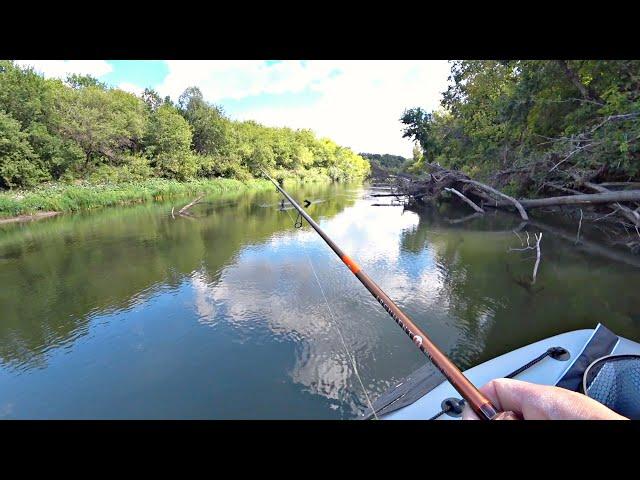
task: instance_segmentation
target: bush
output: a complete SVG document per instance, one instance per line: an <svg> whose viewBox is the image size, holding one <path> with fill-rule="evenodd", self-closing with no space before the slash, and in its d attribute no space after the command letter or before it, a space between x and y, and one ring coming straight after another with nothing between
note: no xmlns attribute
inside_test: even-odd
<svg viewBox="0 0 640 480"><path fill-rule="evenodd" d="M47 172L43 169L39 158L35 153L28 141L28 135L21 130L19 122L4 112L0 110L0 185L7 188L33 186L49 177Z"/></svg>
<svg viewBox="0 0 640 480"><path fill-rule="evenodd" d="M102 165L95 169L89 176L90 181L96 183L122 183L140 181L153 176L154 172L149 163L149 159L142 155L128 155L123 158L123 164L119 166L106 165Z"/></svg>

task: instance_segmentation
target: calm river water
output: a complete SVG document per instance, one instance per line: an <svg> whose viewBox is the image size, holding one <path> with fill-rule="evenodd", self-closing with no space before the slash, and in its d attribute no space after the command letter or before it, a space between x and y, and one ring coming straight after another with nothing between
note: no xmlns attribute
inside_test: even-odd
<svg viewBox="0 0 640 480"><path fill-rule="evenodd" d="M340 341L339 328L372 400L427 361L308 225L296 230L287 212L278 211L279 195L273 191L218 197L191 209L194 218L171 217L171 206L183 206L189 199L57 217L28 224L0 225L0 418L139 419L356 418L366 406L364 393ZM468 210L429 211L419 214L396 207L371 206L387 199L368 198L366 185L315 185L290 190L295 198L314 201L307 211L433 339L463 369L530 342L572 329L593 328L599 321L618 334L640 340L640 268L579 250L572 242L546 230L542 242L542 259L534 291L528 291L515 280L531 276L536 252L508 252L509 248L522 246L512 230L519 225L517 217L500 213L456 223ZM540 231L531 225L520 232L521 236ZM323 289L334 315L333 319L323 298Z"/></svg>

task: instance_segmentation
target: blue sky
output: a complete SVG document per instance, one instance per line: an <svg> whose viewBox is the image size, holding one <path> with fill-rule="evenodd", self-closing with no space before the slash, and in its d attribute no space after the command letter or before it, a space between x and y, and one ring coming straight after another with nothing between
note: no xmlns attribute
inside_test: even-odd
<svg viewBox="0 0 640 480"><path fill-rule="evenodd" d="M163 96L169 95L174 101L189 86L199 86L207 100L221 106L231 118L239 120L254 120L267 125L310 129L358 152L387 153L411 156L413 144L402 136L402 126L399 119L405 109L419 106L430 110L438 108L441 92L446 89L449 66L446 61L352 61L285 60L198 61L74 60L47 60L43 61L17 61L24 65L30 65L48 77L64 78L68 73L90 74L111 86L139 94L147 87L155 89Z"/></svg>
<svg viewBox="0 0 640 480"><path fill-rule="evenodd" d="M123 83L127 83L143 87L148 87L155 88L160 85L169 72L166 62L162 61L143 61L116 60L106 62L113 68L110 72L100 77L101 81L117 86Z"/></svg>

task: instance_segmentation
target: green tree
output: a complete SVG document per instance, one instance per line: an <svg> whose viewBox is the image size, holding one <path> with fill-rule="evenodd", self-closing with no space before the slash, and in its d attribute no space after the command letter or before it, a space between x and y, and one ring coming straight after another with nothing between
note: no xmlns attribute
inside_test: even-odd
<svg viewBox="0 0 640 480"><path fill-rule="evenodd" d="M180 96L177 108L168 96L163 99L153 89L146 89L140 98L123 90L111 88L91 76L72 74L65 81L45 78L29 67L21 67L10 61L0 61L0 109L3 113L3 179L0 183L1 188L31 185L46 179L71 180L80 177L105 182L124 182L156 175L180 179L215 176L248 179L257 174L260 167L270 169L280 177L349 179L364 176L369 170L368 162L350 150L339 146L327 139L318 139L311 130L294 130L287 128L270 128L251 121L237 122L226 118L221 108L206 102L199 88L190 87Z"/></svg>
<svg viewBox="0 0 640 480"><path fill-rule="evenodd" d="M155 112L159 107L163 105L163 103L167 103L165 99L164 101L157 92L153 89L145 88L145 89L142 95L142 99L152 112Z"/></svg>
<svg viewBox="0 0 640 480"><path fill-rule="evenodd" d="M418 108L407 110L402 118L406 126L405 135L419 142L423 148L426 162L436 161L453 168L461 168L469 174L487 177L499 171L508 173L500 176L501 181L519 183L521 194L537 192L548 181L568 170L614 179L626 180L638 178L640 168L640 62L627 60L562 60L544 61L536 60L482 61L453 61L449 87L442 99L442 109L429 114ZM529 174L511 178L526 169Z"/></svg>
<svg viewBox="0 0 640 480"><path fill-rule="evenodd" d="M66 77L65 82L68 85L72 88L77 89L89 87L96 87L105 90L107 89L107 85L105 83L101 82L91 75L71 74Z"/></svg>
<svg viewBox="0 0 640 480"><path fill-rule="evenodd" d="M179 98L178 105L181 112L192 127L193 131L193 139L192 144L195 151L201 154L222 154L226 153L227 139L227 121L224 117L222 111L218 107L208 104L204 99L201 91L196 87L191 87L186 89Z"/></svg>
<svg viewBox="0 0 640 480"><path fill-rule="evenodd" d="M189 124L174 107L166 104L161 106L152 114L145 137L146 151L152 159L152 164L162 176L184 180L195 176L198 169L197 157L191 152L190 147L192 140L192 132Z"/></svg>
<svg viewBox="0 0 640 480"><path fill-rule="evenodd" d="M56 128L61 136L74 142L81 148L84 154L84 161L80 169L86 172L92 164L108 163L117 164L126 151L138 152L147 119L147 111L143 102L134 95L118 89L104 90L92 85L78 90L68 89L56 98L57 116Z"/></svg>
<svg viewBox="0 0 640 480"><path fill-rule="evenodd" d="M0 186L7 188L32 186L49 177L42 167L40 160L31 147L28 141L28 135L20 129L20 123L1 110L0 111Z"/></svg>

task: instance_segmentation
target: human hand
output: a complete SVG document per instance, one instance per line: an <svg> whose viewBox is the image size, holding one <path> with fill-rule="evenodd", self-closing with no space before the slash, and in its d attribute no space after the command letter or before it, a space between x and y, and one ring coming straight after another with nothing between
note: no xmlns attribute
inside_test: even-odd
<svg viewBox="0 0 640 480"><path fill-rule="evenodd" d="M498 410L515 412L519 414L526 420L626 420L627 418L616 413L600 403L582 394L564 389L559 387L535 384L517 380L501 378L491 381L479 389L494 405ZM466 403L461 417L466 420L479 420L477 416Z"/></svg>

